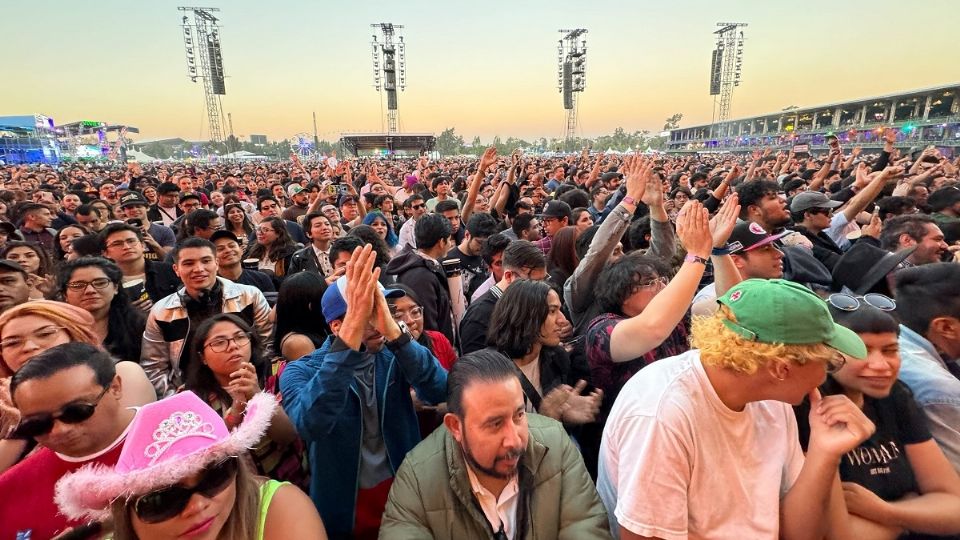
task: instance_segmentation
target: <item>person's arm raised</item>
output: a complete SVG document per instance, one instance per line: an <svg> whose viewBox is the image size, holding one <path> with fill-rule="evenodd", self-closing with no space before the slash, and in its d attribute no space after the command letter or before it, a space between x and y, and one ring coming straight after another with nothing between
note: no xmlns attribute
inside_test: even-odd
<svg viewBox="0 0 960 540"><path fill-rule="evenodd" d="M461 212L461 219L464 226L473 212L478 194L487 169L497 160L496 156L497 152L496 147L491 146L485 150L479 161L477 171L468 187L467 197Z"/></svg>
<svg viewBox="0 0 960 540"><path fill-rule="evenodd" d="M374 269L375 257L370 243L360 248L356 248L346 266L346 298L347 310L338 333L339 339L351 349L358 352L361 347L363 338L374 307L374 294L380 273L380 268Z"/></svg>
<svg viewBox="0 0 960 540"><path fill-rule="evenodd" d="M685 261L669 284L652 299L642 313L620 322L614 327L610 341L611 360L615 362L629 361L657 347L670 335L686 313L696 292L705 268L705 262L711 254L713 243L707 210L698 201L689 201L677 216L677 234L691 259Z"/></svg>
<svg viewBox="0 0 960 540"><path fill-rule="evenodd" d="M854 221L861 211L865 209L867 205L875 199L883 189L888 181L898 179L903 173L903 168L895 166L889 167L878 173L872 173L874 176L866 187L860 190L849 202L845 208L844 206L843 212L848 222Z"/></svg>

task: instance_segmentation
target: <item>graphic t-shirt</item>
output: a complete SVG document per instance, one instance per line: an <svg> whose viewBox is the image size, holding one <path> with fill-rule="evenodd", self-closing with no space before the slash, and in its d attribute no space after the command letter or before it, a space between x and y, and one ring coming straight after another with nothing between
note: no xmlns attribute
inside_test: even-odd
<svg viewBox="0 0 960 540"><path fill-rule="evenodd" d="M472 256L464 254L458 246L451 249L443 260L459 259L463 284L464 295L467 299L471 298L474 292L487 277L489 273L488 268L482 257L478 255Z"/></svg>
<svg viewBox="0 0 960 540"><path fill-rule="evenodd" d="M878 400L864 395L863 413L876 425L876 431L872 436L842 458L839 471L842 482L854 482L868 489L886 501L898 500L908 493L917 493L918 489L913 471L906 454L906 445L926 442L932 438L923 413L916 403L910 390L904 383L896 381L889 396ZM801 445L806 449L810 433L808 417L810 402L806 401L795 409ZM831 378L820 388L824 395L842 393L842 388Z"/></svg>

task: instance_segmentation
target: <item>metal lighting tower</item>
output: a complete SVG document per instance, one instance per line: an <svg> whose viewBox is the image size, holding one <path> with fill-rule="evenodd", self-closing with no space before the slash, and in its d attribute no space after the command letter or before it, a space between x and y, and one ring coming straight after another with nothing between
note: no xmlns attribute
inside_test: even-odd
<svg viewBox="0 0 960 540"><path fill-rule="evenodd" d="M398 106L397 91L405 91L405 47L403 37L398 31L404 27L390 23L377 23L370 26L379 29L382 35L382 41L378 41L378 34L372 34L372 55L375 80L375 87L378 92L385 91L387 96L387 133L398 133ZM396 35L397 42L393 41Z"/></svg>
<svg viewBox="0 0 960 540"><path fill-rule="evenodd" d="M719 114L716 121L721 124L729 119L731 110L733 89L740 84L744 41L744 34L741 28L746 27L748 23L733 23L721 22L716 25L721 28L713 33L717 36L717 44L713 54L711 69L711 95L720 95Z"/></svg>
<svg viewBox="0 0 960 540"><path fill-rule="evenodd" d="M202 80L204 89L210 139L215 142L224 142L222 105L219 96L225 94L225 84L218 20L212 13L219 12L219 8L185 7L177 7L180 12L193 12L194 19L192 24L188 15L184 14L181 23L187 62L188 74L192 82L196 83L198 78Z"/></svg>
<svg viewBox="0 0 960 540"><path fill-rule="evenodd" d="M574 137L577 124L577 94L584 91L585 87L586 57L586 40L577 41L583 34L587 33L587 29L559 30L563 37L559 40L558 49L558 90L562 93L564 108L567 112L564 136L564 147Z"/></svg>

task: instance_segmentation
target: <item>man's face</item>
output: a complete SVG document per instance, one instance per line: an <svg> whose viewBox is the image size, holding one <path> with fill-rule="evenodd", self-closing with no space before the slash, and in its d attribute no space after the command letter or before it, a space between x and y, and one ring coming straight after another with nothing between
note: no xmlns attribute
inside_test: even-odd
<svg viewBox="0 0 960 540"><path fill-rule="evenodd" d="M124 214L127 219L140 219L144 224L149 223L147 216L147 206L141 205L131 205L127 206L122 209Z"/></svg>
<svg viewBox="0 0 960 540"><path fill-rule="evenodd" d="M242 263L242 250L237 242L228 238L220 238L215 242L216 250L216 257L220 269Z"/></svg>
<svg viewBox="0 0 960 540"><path fill-rule="evenodd" d="M216 281L218 267L215 253L207 247L183 248L179 253L177 262L173 265L173 269L183 283L189 294L194 295L201 290L212 288Z"/></svg>
<svg viewBox="0 0 960 540"><path fill-rule="evenodd" d="M23 273L13 270L4 268L0 268L0 313L10 308L28 301L30 292L30 288Z"/></svg>
<svg viewBox="0 0 960 540"><path fill-rule="evenodd" d="M94 371L86 365L79 365L53 373L50 377L30 379L17 386L12 397L24 420L47 414L56 414L68 405L83 403L96 405L93 415L85 421L73 424L55 421L51 431L36 438L38 443L51 450L72 457L81 457L94 453L109 444L117 435L121 390L118 377L114 379L106 393L97 401L104 388L97 384Z"/></svg>
<svg viewBox="0 0 960 540"><path fill-rule="evenodd" d="M460 212L457 208L443 212L442 214L448 221L450 223L452 230L452 234L456 235L459 230L461 225L461 221Z"/></svg>
<svg viewBox="0 0 960 540"><path fill-rule="evenodd" d="M532 242L536 242L542 238L541 229L541 225L538 219L532 219L529 227L526 232L526 236L525 239Z"/></svg>
<svg viewBox="0 0 960 540"><path fill-rule="evenodd" d="M444 424L461 448L467 462L478 476L502 480L507 480L515 476L526 449L529 437L523 392L519 381L515 376L499 381L473 381L464 388L462 394L463 418L448 412L444 419Z"/></svg>
<svg viewBox="0 0 960 540"><path fill-rule="evenodd" d="M561 331L566 321L566 319L561 310L562 306L558 294L551 289L548 295L547 301L548 307L548 314L541 326L539 339L541 344L546 347L556 347L560 345L561 339Z"/></svg>
<svg viewBox="0 0 960 540"><path fill-rule="evenodd" d="M411 208L413 212L413 219L417 220L421 217L426 213L426 205L424 201L420 199L416 199L411 204Z"/></svg>
<svg viewBox="0 0 960 540"><path fill-rule="evenodd" d="M264 200L260 205L259 209L261 216L265 218L272 217L279 217L279 204L272 200Z"/></svg>
<svg viewBox="0 0 960 540"><path fill-rule="evenodd" d="M909 258L912 263L916 265L936 263L941 261L942 254L949 248L944 239L944 234L937 225L930 223L924 223L924 235L919 242L916 242L917 248Z"/></svg>
<svg viewBox="0 0 960 540"><path fill-rule="evenodd" d="M49 227L52 222L53 216L50 210L45 208L44 208L30 212L29 216L34 228L44 228Z"/></svg>
<svg viewBox="0 0 960 540"><path fill-rule="evenodd" d="M744 279L780 279L783 275L783 261L784 255L782 251L772 244L767 245L745 252L734 254L734 261Z"/></svg>
<svg viewBox="0 0 960 540"><path fill-rule="evenodd" d="M112 201L116 198L116 187L112 184L106 184L101 186L99 190L100 198L105 200Z"/></svg>
<svg viewBox="0 0 960 540"><path fill-rule="evenodd" d="M299 207L304 208L308 205L308 192L302 191L292 197L293 203Z"/></svg>
<svg viewBox="0 0 960 540"><path fill-rule="evenodd" d="M759 212L758 221L768 232L772 232L772 229L783 226L790 222L790 217L785 200L779 194L771 192L764 195L756 206Z"/></svg>
<svg viewBox="0 0 960 540"><path fill-rule="evenodd" d="M829 208L811 208L805 212L805 221L818 230L823 230L830 227L831 219L833 214L833 210Z"/></svg>
<svg viewBox="0 0 960 540"><path fill-rule="evenodd" d="M338 252L337 256L332 262L334 270L345 270L348 262L350 261L351 256L350 252L342 252Z"/></svg>
<svg viewBox="0 0 960 540"><path fill-rule="evenodd" d="M144 250L143 243L138 239L136 234L130 231L123 230L114 233L105 239L105 244L104 255L108 258L118 263L129 263L143 258Z"/></svg>
<svg viewBox="0 0 960 540"><path fill-rule="evenodd" d="M158 202L159 206L166 208L172 208L176 206L179 198L178 192L172 191L158 195Z"/></svg>
<svg viewBox="0 0 960 540"><path fill-rule="evenodd" d="M199 200L195 198L189 198L180 202L180 207L184 214L188 214L200 208L201 204Z"/></svg>
<svg viewBox="0 0 960 540"><path fill-rule="evenodd" d="M222 229L223 225L220 217L216 217L209 220L207 227L202 227L198 226L194 227L194 236L201 238L210 239L214 232Z"/></svg>
<svg viewBox="0 0 960 540"><path fill-rule="evenodd" d="M191 191L193 188L193 182L191 178L187 177L181 177L178 181L178 186L181 191Z"/></svg>
<svg viewBox="0 0 960 540"><path fill-rule="evenodd" d="M560 218L548 216L544 216L542 220L544 230L547 236L552 237L562 228L567 225L568 221L567 217Z"/></svg>
<svg viewBox="0 0 960 540"><path fill-rule="evenodd" d="M94 232L98 232L104 228L104 223L98 211L94 210L88 215L82 215L78 214L76 218L79 224L84 226Z"/></svg>
<svg viewBox="0 0 960 540"><path fill-rule="evenodd" d="M553 178L558 181L562 181L564 178L564 169L565 168L557 166L554 171Z"/></svg>
<svg viewBox="0 0 960 540"><path fill-rule="evenodd" d="M333 231L329 221L321 217L316 217L311 220L309 231L308 230L309 236L312 240L324 241L329 241L332 237Z"/></svg>
<svg viewBox="0 0 960 540"><path fill-rule="evenodd" d="M353 201L348 201L341 205L341 211L344 220L349 221L356 219L359 215L359 209L357 203Z"/></svg>
<svg viewBox="0 0 960 540"><path fill-rule="evenodd" d="M80 206L81 202L78 196L73 194L68 194L63 197L62 202L62 206L65 211L71 214L75 212L76 208Z"/></svg>
<svg viewBox="0 0 960 540"><path fill-rule="evenodd" d="M283 187L280 185L274 185L271 190L273 196L279 198L277 199L282 199L284 194Z"/></svg>

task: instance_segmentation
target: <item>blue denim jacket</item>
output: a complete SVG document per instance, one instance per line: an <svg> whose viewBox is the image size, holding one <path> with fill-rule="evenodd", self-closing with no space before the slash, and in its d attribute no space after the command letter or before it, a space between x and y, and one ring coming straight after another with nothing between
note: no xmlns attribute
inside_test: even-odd
<svg viewBox="0 0 960 540"><path fill-rule="evenodd" d="M960 471L960 381L947 368L945 363L930 341L901 324L899 343L900 347L901 365L899 379L910 387L917 402L925 412L932 435L946 456L957 470Z"/></svg>

